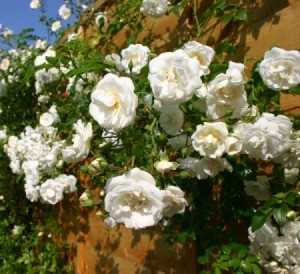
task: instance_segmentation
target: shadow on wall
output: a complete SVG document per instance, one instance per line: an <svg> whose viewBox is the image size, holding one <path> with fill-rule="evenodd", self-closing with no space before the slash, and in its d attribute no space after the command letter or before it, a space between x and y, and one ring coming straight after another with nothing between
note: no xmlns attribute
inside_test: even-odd
<svg viewBox="0 0 300 274"><path fill-rule="evenodd" d="M272 25L278 25L280 21L280 16L275 13L279 12L290 5L290 0L264 0L262 1L254 1L250 4L248 4L247 22L231 22L224 27L215 43L216 45L225 39L231 39L235 41L235 45L237 49L237 54L230 59L235 61L239 61L246 56L250 49L249 43L247 43L247 36L251 36L253 40L259 40L261 33L262 29L267 23L271 31Z"/></svg>

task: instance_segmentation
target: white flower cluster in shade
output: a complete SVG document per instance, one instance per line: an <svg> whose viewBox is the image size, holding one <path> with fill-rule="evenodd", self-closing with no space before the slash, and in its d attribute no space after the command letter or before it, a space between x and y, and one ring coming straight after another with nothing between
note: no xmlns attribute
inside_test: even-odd
<svg viewBox="0 0 300 274"><path fill-rule="evenodd" d="M59 117L55 107L53 105L48 111L40 116L40 125L34 129L29 126L25 127L25 132L21 133L19 138L15 136L9 136L7 145L4 145L4 150L10 159L10 166L14 174L24 174L26 182L24 186L27 198L32 202L40 201L44 203L55 204L63 199L63 193L70 193L76 191L76 183L77 179L72 175L60 174L59 176L53 177L59 172L58 168L62 167L64 161L67 163L77 163L84 160L88 155L90 147L90 139L92 135L92 128L90 122L86 125L80 120L73 126L76 132L73 136L73 146L66 146L65 140L60 140L56 128L52 126L59 121Z"/></svg>
<svg viewBox="0 0 300 274"><path fill-rule="evenodd" d="M251 228L248 229L251 253L258 257L260 263L268 273L297 274L300 270L300 223L298 220L287 222L280 230L280 234L275 225L274 227L269 219L262 228L252 232Z"/></svg>
<svg viewBox="0 0 300 274"><path fill-rule="evenodd" d="M175 186L168 186L165 191L157 188L153 176L149 173L139 169L140 168L134 168L126 174L108 179L105 188L106 193L105 200L105 210L110 213L110 218L105 221L111 226L116 222L119 223L124 223L127 228L139 229L155 225L164 217L162 216L170 217L177 213L182 214L188 204L184 196L184 192L179 188Z"/></svg>
<svg viewBox="0 0 300 274"><path fill-rule="evenodd" d="M168 8L168 1L166 0L143 0L141 9L139 10L146 15L156 18L158 18L162 16L167 12Z"/></svg>
<svg viewBox="0 0 300 274"><path fill-rule="evenodd" d="M7 92L7 84L17 83L23 81L23 79L20 79L20 75L26 72L25 69L27 69L26 66L20 66L20 63L25 65L28 62L30 62L30 60L35 53L36 46L31 45L23 49L9 49L5 58L1 59L0 64L1 75L0 80L0 97L6 96Z"/></svg>

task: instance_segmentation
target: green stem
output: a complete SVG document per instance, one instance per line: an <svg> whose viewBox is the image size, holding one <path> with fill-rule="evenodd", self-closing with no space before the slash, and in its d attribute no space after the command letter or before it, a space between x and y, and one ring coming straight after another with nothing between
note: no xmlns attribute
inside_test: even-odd
<svg viewBox="0 0 300 274"><path fill-rule="evenodd" d="M197 12L198 0L194 0L193 10L196 23L197 29L197 37L198 39L201 35L202 31L200 27L200 24L198 19Z"/></svg>

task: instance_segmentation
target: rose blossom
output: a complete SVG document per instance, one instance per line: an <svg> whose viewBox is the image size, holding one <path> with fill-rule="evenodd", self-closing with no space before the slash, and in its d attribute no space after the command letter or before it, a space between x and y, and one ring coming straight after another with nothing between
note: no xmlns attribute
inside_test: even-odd
<svg viewBox="0 0 300 274"><path fill-rule="evenodd" d="M293 87L298 85L300 82L300 52L296 50L288 51L277 47L273 47L272 49L266 52L262 61L259 65L259 72L261 76L264 83L270 88L277 91L282 90L287 90Z"/></svg>
<svg viewBox="0 0 300 274"><path fill-rule="evenodd" d="M200 66L200 72L199 76L206 75L210 74L209 66L213 58L215 53L213 49L209 46L203 45L195 41L190 41L183 46L183 50L187 53L189 57L194 58L199 62Z"/></svg>
<svg viewBox="0 0 300 274"><path fill-rule="evenodd" d="M48 179L42 184L39 191L40 191L40 194L42 202L54 205L55 204L63 199L63 197L64 185L54 179Z"/></svg>
<svg viewBox="0 0 300 274"><path fill-rule="evenodd" d="M157 224L162 218L164 206L163 199L163 192L155 186L155 181L152 175L147 172L143 171L138 168L134 168L126 174L108 179L106 183L105 190L107 194L105 198L105 209L116 222L124 223L127 228L131 228L138 229Z"/></svg>
<svg viewBox="0 0 300 274"><path fill-rule="evenodd" d="M8 70L10 63L9 59L6 58L2 60L0 64L0 69L4 71Z"/></svg>
<svg viewBox="0 0 300 274"><path fill-rule="evenodd" d="M89 111L91 115L99 124L101 126L108 131L111 130L117 132L129 125L134 121L136 113L136 109L138 105L138 99L134 92L134 86L132 80L129 78L123 77L119 77L113 74L109 73L98 83L92 92L91 97L92 101L89 108Z"/></svg>
<svg viewBox="0 0 300 274"><path fill-rule="evenodd" d="M41 7L41 0L32 0L30 3L30 8L33 9L37 9Z"/></svg>
<svg viewBox="0 0 300 274"><path fill-rule="evenodd" d="M182 50L178 50L176 51L163 53L149 62L149 69L150 71L148 77L153 94L156 99L160 99L164 104L177 104L186 102L192 98L194 91L200 88L202 84L202 82L199 76L199 71L200 67L199 63L195 58L191 58Z"/></svg>
<svg viewBox="0 0 300 274"><path fill-rule="evenodd" d="M71 11L66 5L62 5L59 9L58 14L59 12L60 17L64 20L66 20L70 17L72 12Z"/></svg>
<svg viewBox="0 0 300 274"><path fill-rule="evenodd" d="M185 210L185 208L188 204L184 196L185 193L178 187L176 186L168 186L164 193L163 201L165 205L164 212L163 211L164 216L171 217L175 214L177 213L179 214L183 214Z"/></svg>
<svg viewBox="0 0 300 274"><path fill-rule="evenodd" d="M233 169L229 162L228 162L226 158L215 158L203 157L202 159L195 163L195 174L196 176L199 180L206 179L209 177L215 177L221 170L221 172L225 170L226 168L231 173Z"/></svg>
<svg viewBox="0 0 300 274"><path fill-rule="evenodd" d="M75 192L77 189L76 185L77 179L75 176L71 175L62 174L55 178L55 181L59 183L63 186L63 192L68 194L71 193Z"/></svg>
<svg viewBox="0 0 300 274"><path fill-rule="evenodd" d="M245 193L249 196L253 196L256 200L262 201L267 200L270 196L269 191L269 187L268 182L269 180L267 176L256 176L257 181L245 181L244 186Z"/></svg>
<svg viewBox="0 0 300 274"><path fill-rule="evenodd" d="M160 113L159 123L163 130L167 131L165 132L171 135L175 135L182 127L184 122L184 115L182 111L180 109L178 105L163 105L161 109L161 115Z"/></svg>
<svg viewBox="0 0 300 274"><path fill-rule="evenodd" d="M205 122L204 125L198 125L195 131L192 136L192 144L195 150L199 152L201 156L206 156L212 158L216 158L221 156L225 151L226 153L227 144L228 130L226 124L223 122L219 122L209 123Z"/></svg>
<svg viewBox="0 0 300 274"><path fill-rule="evenodd" d="M55 32L61 28L62 26L61 22L58 20L54 22L53 23L51 27L52 32Z"/></svg>
<svg viewBox="0 0 300 274"><path fill-rule="evenodd" d="M260 158L264 160L277 157L283 150L283 146L289 137L292 126L292 124L286 116L280 115L276 117L272 114L267 113L263 113L259 119L253 124L244 124L244 129L241 129L238 134L243 146L243 151L249 155L254 158Z"/></svg>
<svg viewBox="0 0 300 274"><path fill-rule="evenodd" d="M129 47L121 51L122 61L121 60L122 65L125 69L126 73L130 73L131 70L133 74L139 74L142 68L147 65L149 56L150 50L149 48L140 44L135 44L134 46L132 43ZM131 61L132 65L132 69L130 70L129 65Z"/></svg>
<svg viewBox="0 0 300 274"><path fill-rule="evenodd" d="M78 120L73 126L73 127L77 134L73 134L72 140L73 144L73 145L65 147L62 152L63 160L67 163L77 163L82 161L88 156L90 148L90 141L92 137L93 133L92 129L92 125L93 124L89 123L85 125L82 121L83 120Z"/></svg>
<svg viewBox="0 0 300 274"><path fill-rule="evenodd" d="M244 87L242 73L244 66L238 63L230 62L228 70L227 69L226 74L222 73L216 76L216 78L209 83L207 89L207 98L206 105L207 109L206 112L207 116L213 119L219 119L225 116L228 111L233 111L232 116L238 119L241 115L242 110L247 104L247 99L246 92Z"/></svg>
<svg viewBox="0 0 300 274"><path fill-rule="evenodd" d="M271 244L270 249L271 254L277 261L287 265L300 264L300 247L299 242L292 238L293 237L282 236L278 237L276 241L275 241Z"/></svg>
<svg viewBox="0 0 300 274"><path fill-rule="evenodd" d="M162 16L167 12L168 8L168 4L167 0L143 0L141 9L140 10L141 12L145 14L153 17L158 18Z"/></svg>

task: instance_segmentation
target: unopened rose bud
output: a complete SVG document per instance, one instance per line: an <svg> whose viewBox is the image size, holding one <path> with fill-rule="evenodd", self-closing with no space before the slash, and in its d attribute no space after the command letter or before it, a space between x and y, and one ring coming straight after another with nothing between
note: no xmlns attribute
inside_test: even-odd
<svg viewBox="0 0 300 274"><path fill-rule="evenodd" d="M287 218L289 218L293 219L297 217L297 215L295 211L291 210L287 213L286 217L287 215Z"/></svg>
<svg viewBox="0 0 300 274"><path fill-rule="evenodd" d="M59 168L63 167L64 161L63 160L59 160L57 164L56 165L57 168Z"/></svg>
<svg viewBox="0 0 300 274"><path fill-rule="evenodd" d="M102 217L103 215L102 211L100 210L99 209L96 213L97 217Z"/></svg>
<svg viewBox="0 0 300 274"><path fill-rule="evenodd" d="M103 190L100 191L100 196L103 196L101 197L105 196L105 191Z"/></svg>

